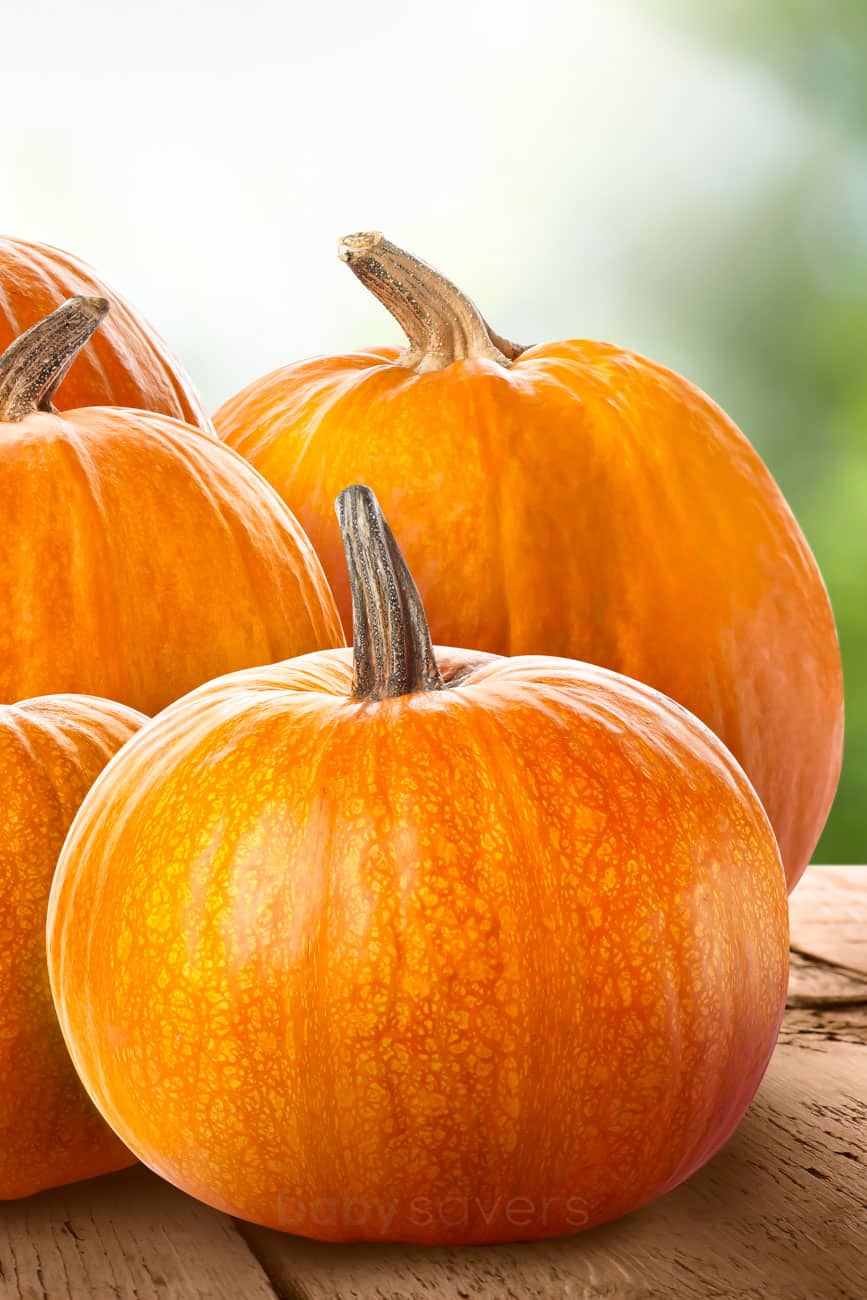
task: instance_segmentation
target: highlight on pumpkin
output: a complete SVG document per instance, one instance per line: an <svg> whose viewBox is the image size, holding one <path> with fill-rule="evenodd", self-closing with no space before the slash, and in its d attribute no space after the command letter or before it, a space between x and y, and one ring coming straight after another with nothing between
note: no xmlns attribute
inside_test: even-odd
<svg viewBox="0 0 867 1300"><path fill-rule="evenodd" d="M356 607L353 651L329 649L222 677L175 703L133 738L87 795L58 864L49 905L49 969L59 1022L80 1077L106 1122L144 1163L212 1206L265 1226L322 1239L461 1244L536 1239L577 1231L626 1213L685 1179L727 1140L756 1091L775 1041L785 998L788 965L786 890L778 849L761 803L733 757L701 723L654 690L594 665L543 656L506 657L432 645L417 589L372 490L354 484L336 501ZM440 1208L456 1200L467 1209L457 1222ZM514 1198L531 1207L517 1228Z"/></svg>

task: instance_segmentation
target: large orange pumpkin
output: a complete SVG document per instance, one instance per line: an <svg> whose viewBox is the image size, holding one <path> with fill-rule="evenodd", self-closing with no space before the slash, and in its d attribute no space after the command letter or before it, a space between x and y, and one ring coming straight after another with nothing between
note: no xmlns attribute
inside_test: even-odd
<svg viewBox="0 0 867 1300"><path fill-rule="evenodd" d="M399 534L427 608L435 641L509 654L543 652L597 662L655 686L695 712L723 739L744 767L769 812L792 887L805 868L825 822L838 781L842 747L842 689L838 643L826 591L805 539L766 467L738 429L711 400L675 373L615 346L578 339L520 349L492 333L473 304L441 275L375 234L346 238L341 254L365 285L391 309L411 340L408 353L385 347L300 362L268 375L225 404L215 417L216 430L268 478L304 525L322 561L345 620L350 598L330 502L343 483L360 479L373 485Z"/></svg>
<svg viewBox="0 0 867 1300"><path fill-rule="evenodd" d="M150 410L172 416L212 432L212 424L181 364L149 323L98 277L95 271L80 259L57 248L18 239L0 238L0 351L72 296L104 297L112 304L111 316L89 350L58 390L55 404L63 410L93 405L116 405Z"/></svg>
<svg viewBox="0 0 867 1300"><path fill-rule="evenodd" d="M45 954L45 917L52 877L63 840L84 795L109 759L146 719L141 715L105 700L59 694L0 708L0 1059L0 1199L13 1198L124 1167L135 1160L96 1113L77 1078L58 1027L51 998Z"/></svg>
<svg viewBox="0 0 867 1300"><path fill-rule="evenodd" d="M711 731L660 693L601 668L544 656L507 659L452 648L433 651L417 592L370 491L357 486L340 497L355 608L355 651L327 651L209 683L150 723L121 754L82 806L59 865L49 910L50 978L64 1035L83 1082L110 1125L146 1164L207 1203L263 1224L323 1239L489 1242L563 1234L620 1215L679 1183L725 1143L753 1095L774 1045L787 987L786 882L770 823L742 771Z"/></svg>
<svg viewBox="0 0 867 1300"><path fill-rule="evenodd" d="M225 672L344 642L338 617L320 566L307 539L279 497L248 463L220 442L166 416L112 407L93 407L57 414L49 406L54 386L107 311L105 300L74 298L16 341L0 359L0 516L4 525L0 558L0 702L56 691L98 694L152 713L195 686Z"/></svg>

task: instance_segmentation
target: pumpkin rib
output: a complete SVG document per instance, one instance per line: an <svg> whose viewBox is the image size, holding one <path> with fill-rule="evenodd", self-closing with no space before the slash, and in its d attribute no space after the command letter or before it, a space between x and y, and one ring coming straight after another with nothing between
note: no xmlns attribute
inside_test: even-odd
<svg viewBox="0 0 867 1300"><path fill-rule="evenodd" d="M192 426L208 432L211 426L207 412L188 380L180 372L178 363L159 333L134 312L129 303L121 295L110 293L113 314L121 316L125 328L132 333L137 346L130 349L130 356L138 361L138 351L153 353L156 357L164 380L168 383L178 405L177 418L182 418ZM67 293L57 267L61 265L68 274L90 278L90 270L80 259L52 245L29 244L30 255L50 280L54 296L61 300ZM97 369L103 384L108 387L111 382L98 348L89 358ZM140 384L143 378L137 371L133 379ZM49 268L53 264L55 274L50 275Z"/></svg>
<svg viewBox="0 0 867 1300"><path fill-rule="evenodd" d="M12 700L51 689L104 693L153 713L192 686L227 670L344 640L339 618L313 547L276 492L251 465L218 439L193 437L190 427L168 416L120 407L91 407L59 414L37 409L106 313L105 300L73 299L23 335L0 359L0 486L8 539L0 569L0 599L8 617L0 620L0 699Z"/></svg>
<svg viewBox="0 0 867 1300"><path fill-rule="evenodd" d="M5 796L0 816L0 925L5 937L0 971L0 1199L18 1198L51 1187L119 1169L134 1163L134 1156L117 1140L90 1105L69 1061L52 1006L45 956L45 912L54 866L65 834L91 781L144 719L123 706L90 697L68 695L39 697L0 707L0 768Z"/></svg>
<svg viewBox="0 0 867 1300"><path fill-rule="evenodd" d="M213 425L188 376L160 334L135 311L128 301L107 287L84 261L54 246L0 237L0 347L66 299L79 294L107 297L113 306L111 326L88 352L82 376L82 369L60 388L60 406L64 408L104 403L155 410L184 419L206 436L214 437Z"/></svg>

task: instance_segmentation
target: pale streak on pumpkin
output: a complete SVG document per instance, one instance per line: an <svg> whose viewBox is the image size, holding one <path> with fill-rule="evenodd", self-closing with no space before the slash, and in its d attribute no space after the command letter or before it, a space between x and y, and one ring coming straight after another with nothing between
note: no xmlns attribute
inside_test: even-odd
<svg viewBox="0 0 867 1300"><path fill-rule="evenodd" d="M678 1183L726 1141L755 1091L773 1047L784 1004L788 964L785 878L769 823L742 771L706 728L656 692L597 668L548 658L503 660L443 649L437 651L446 678L470 660L472 673L452 688L373 703L351 702L351 652L327 652L209 684L165 712L128 746L92 792L63 853L49 909L50 971L60 1022L78 1070L102 1114L144 1162L209 1204L264 1224L328 1238L378 1237L376 1226L298 1222L298 1209L348 1197L398 1208L386 1236L421 1241L489 1241L552 1235L617 1216ZM470 1197L466 1226L419 1225L411 1203L416 1198ZM510 1195L548 1203L547 1221L521 1233L503 1213ZM586 1225L564 1218L575 1196L587 1212Z"/></svg>
<svg viewBox="0 0 867 1300"><path fill-rule="evenodd" d="M0 516L5 521L0 568L0 701L11 701L51 691L85 692L116 699L151 715L201 683L228 671L344 643L338 617L318 559L298 524L270 486L236 453L176 420L146 412L94 406L58 415L37 412L16 423L0 422Z"/></svg>
<svg viewBox="0 0 867 1300"><path fill-rule="evenodd" d="M809 862L839 782L843 729L842 675L834 621L824 584L800 529L762 460L724 412L697 388L667 368L612 345L579 339L537 345L522 352L508 369L486 359L459 360L441 371L417 374L396 364L399 350L385 347L298 362L271 373L229 400L214 416L218 433L261 471L295 512L322 561L347 627L352 603L332 502L347 482L372 484L421 592L434 641L510 655L541 652L594 662L649 683L690 709L724 740L751 778L775 827L791 889Z"/></svg>
<svg viewBox="0 0 867 1300"><path fill-rule="evenodd" d="M84 261L63 250L21 239L0 238L0 351L69 298L79 295L105 297L111 302L110 316L60 386L54 401L57 407L64 410L94 405L109 405L150 410L187 422L212 437L213 425L182 365L155 330L132 306L108 287Z"/></svg>
<svg viewBox="0 0 867 1300"><path fill-rule="evenodd" d="M0 707L0 937L0 1198L14 1198L130 1165L135 1159L100 1119L77 1078L65 1048L53 1008L45 957L45 916L52 877L64 838L84 795L110 758L146 719L142 715L108 701L78 696L49 696Z"/></svg>

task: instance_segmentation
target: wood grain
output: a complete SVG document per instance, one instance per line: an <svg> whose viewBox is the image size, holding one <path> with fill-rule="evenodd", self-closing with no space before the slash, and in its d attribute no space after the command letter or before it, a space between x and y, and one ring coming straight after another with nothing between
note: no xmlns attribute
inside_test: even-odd
<svg viewBox="0 0 867 1300"><path fill-rule="evenodd" d="M233 1221L187 1198L142 1168L0 1206L0 1300L61 1300L65 1297L129 1300L423 1300L713 1300L866 1300L867 1288L867 868L812 868L792 898L793 954L790 1001L776 1053L757 1097L732 1141L708 1166L672 1194L616 1223L565 1240L504 1248L433 1250L395 1246L324 1246Z"/></svg>
<svg viewBox="0 0 867 1300"><path fill-rule="evenodd" d="M793 946L798 950L838 965L851 967L867 975L867 866L835 867L810 867L790 898L790 923Z"/></svg>
<svg viewBox="0 0 867 1300"><path fill-rule="evenodd" d="M275 1291L230 1218L202 1206L140 1166L121 1173L54 1190L24 1200L0 1205L0 1297L4 1300L140 1300L275 1300Z"/></svg>

